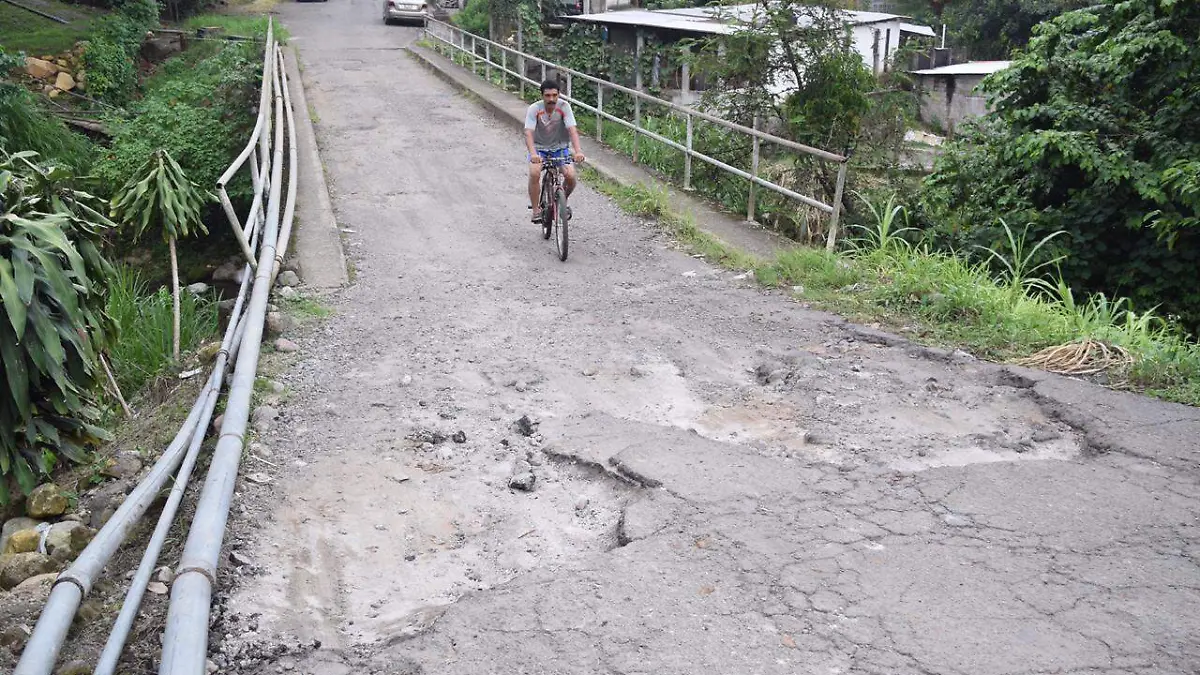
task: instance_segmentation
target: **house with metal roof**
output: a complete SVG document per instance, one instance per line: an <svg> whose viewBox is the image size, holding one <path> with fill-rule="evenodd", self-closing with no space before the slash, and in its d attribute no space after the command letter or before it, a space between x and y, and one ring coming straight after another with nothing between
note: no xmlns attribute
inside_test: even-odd
<svg viewBox="0 0 1200 675"><path fill-rule="evenodd" d="M919 120L953 135L956 126L966 120L981 116L988 112L987 98L978 88L983 79L1008 67L1012 61L975 61L913 71L920 93Z"/></svg>

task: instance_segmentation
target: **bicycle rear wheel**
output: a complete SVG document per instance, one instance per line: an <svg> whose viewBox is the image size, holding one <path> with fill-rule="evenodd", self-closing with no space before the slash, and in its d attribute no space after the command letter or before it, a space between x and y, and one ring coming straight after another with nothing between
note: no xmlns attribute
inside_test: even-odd
<svg viewBox="0 0 1200 675"><path fill-rule="evenodd" d="M559 256L561 261L565 261L568 256L568 227L567 208L565 192L561 188L555 191L555 216L554 221L556 233L556 242Z"/></svg>

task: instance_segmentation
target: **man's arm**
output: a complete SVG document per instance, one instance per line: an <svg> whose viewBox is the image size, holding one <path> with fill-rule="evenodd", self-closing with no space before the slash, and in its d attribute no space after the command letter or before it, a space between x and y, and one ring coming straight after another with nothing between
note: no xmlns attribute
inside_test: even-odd
<svg viewBox="0 0 1200 675"><path fill-rule="evenodd" d="M536 105L528 107L525 123L525 130L524 132L526 147L531 162L536 163L540 163L541 159L536 150L534 142L534 130L536 126Z"/></svg>
<svg viewBox="0 0 1200 675"><path fill-rule="evenodd" d="M574 151L574 158L576 162L580 162L584 161L584 156L581 149L581 144L576 121L574 116L573 111L569 105L564 105L564 123L568 131L570 140Z"/></svg>

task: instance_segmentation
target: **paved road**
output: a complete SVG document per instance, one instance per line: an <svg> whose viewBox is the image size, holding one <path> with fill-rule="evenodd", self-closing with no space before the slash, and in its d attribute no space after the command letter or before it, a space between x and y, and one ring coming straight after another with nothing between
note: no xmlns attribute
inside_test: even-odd
<svg viewBox="0 0 1200 675"><path fill-rule="evenodd" d="M676 250L668 239L584 186L577 195L572 258L564 265L525 218L520 141L413 62L402 49L416 30L383 27L375 1L337 0L280 6L300 55L333 200L357 272L353 286L329 300L336 312L322 327L295 335L303 350L274 360L289 391L280 417L245 468L273 476L270 484L241 484L229 540L252 564L226 571L212 659L224 672L531 674L843 673L981 675L1027 673L1195 673L1200 663L1200 483L1194 456L1197 412L1079 385L894 346ZM512 472L534 475L532 492L509 488Z"/></svg>

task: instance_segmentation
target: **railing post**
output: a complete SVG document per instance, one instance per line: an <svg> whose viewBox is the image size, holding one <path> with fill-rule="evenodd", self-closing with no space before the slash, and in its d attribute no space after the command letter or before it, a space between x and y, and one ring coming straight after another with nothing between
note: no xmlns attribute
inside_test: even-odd
<svg viewBox="0 0 1200 675"><path fill-rule="evenodd" d="M641 97L635 97L634 133L632 151L632 159L635 164L639 162L639 139L641 127Z"/></svg>
<svg viewBox="0 0 1200 675"><path fill-rule="evenodd" d="M501 50L501 68L502 88L507 92L508 63L507 56L507 50L502 47Z"/></svg>
<svg viewBox="0 0 1200 675"><path fill-rule="evenodd" d="M474 75L478 75L478 63L476 37L471 33L471 51L472 73Z"/></svg>
<svg viewBox="0 0 1200 675"><path fill-rule="evenodd" d="M757 179L760 160L760 151L761 141L758 136L752 136L751 176ZM755 222L756 199L757 191L757 185L752 178L750 185L748 198L747 217L748 222ZM754 116L752 128L756 131L759 130L760 122L760 118L758 114Z"/></svg>
<svg viewBox="0 0 1200 675"><path fill-rule="evenodd" d="M570 99L572 95L572 75L569 71L566 75L565 89L566 97Z"/></svg>
<svg viewBox="0 0 1200 675"><path fill-rule="evenodd" d="M604 88L602 83L597 83L597 105L596 122L597 120L596 137L598 142L603 142L603 127L604 121L603 114L603 94Z"/></svg>
<svg viewBox="0 0 1200 675"><path fill-rule="evenodd" d="M684 175L684 189L688 191L692 190L691 182L692 174L693 131L694 123L693 118L689 112L686 116L686 145Z"/></svg>
<svg viewBox="0 0 1200 675"><path fill-rule="evenodd" d="M828 252L834 252L836 247L836 240L842 203L842 199L850 153L846 152L846 158L841 164L838 174L831 214L826 246Z"/></svg>
<svg viewBox="0 0 1200 675"><path fill-rule="evenodd" d="M540 64L541 68L541 82L545 82L547 78L547 71L546 64L547 63L543 62Z"/></svg>
<svg viewBox="0 0 1200 675"><path fill-rule="evenodd" d="M517 57L519 93L520 98L524 101L527 74L524 56L523 41L523 30L521 22L517 21L517 52L522 55Z"/></svg>
<svg viewBox="0 0 1200 675"><path fill-rule="evenodd" d="M485 66L486 78L489 84L492 84L491 77L492 72L490 43L485 41Z"/></svg>

